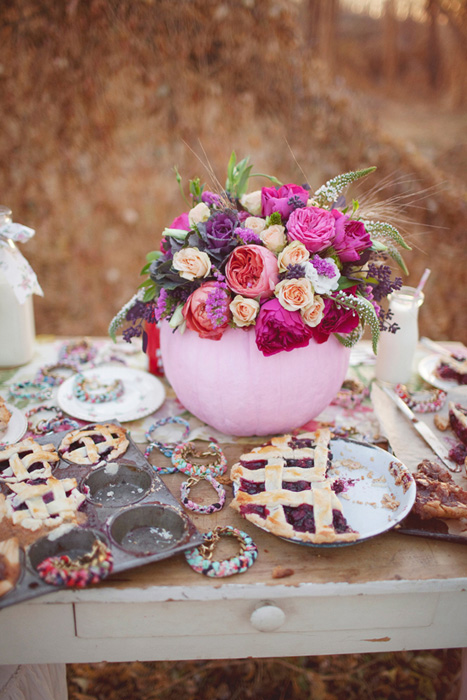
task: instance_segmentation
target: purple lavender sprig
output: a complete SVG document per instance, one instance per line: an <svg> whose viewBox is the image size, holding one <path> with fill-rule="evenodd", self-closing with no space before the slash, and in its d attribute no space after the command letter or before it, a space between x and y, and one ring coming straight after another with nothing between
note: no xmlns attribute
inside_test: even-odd
<svg viewBox="0 0 467 700"><path fill-rule="evenodd" d="M392 281L391 276L392 272L390 267L386 265L378 265L374 263L368 263L368 278L373 278L377 280L376 285L372 280L370 283L373 288L373 297L376 302L378 302L390 295L393 291L401 289L402 283L402 278L396 277Z"/></svg>
<svg viewBox="0 0 467 700"><path fill-rule="evenodd" d="M291 265L287 267L286 271L279 274L281 280L286 279L299 279L305 276L305 272L304 267L300 264L294 264L296 265Z"/></svg>
<svg viewBox="0 0 467 700"><path fill-rule="evenodd" d="M157 320L155 314L156 306L153 302L145 303L141 301L137 301L129 310L126 315L125 319L130 325L122 331L122 337L127 342L131 342L132 338L141 337L144 329L144 323L155 323Z"/></svg>
<svg viewBox="0 0 467 700"><path fill-rule="evenodd" d="M230 297L228 293L224 275L215 268L211 268L216 281L214 290L209 293L206 300L205 308L207 316L211 323L213 328L222 326L228 322L229 318L229 307Z"/></svg>
<svg viewBox="0 0 467 700"><path fill-rule="evenodd" d="M247 228L241 229L243 228L238 228L234 231L238 236L241 243L246 244L251 244L262 245L262 241L258 233L257 233L251 229Z"/></svg>

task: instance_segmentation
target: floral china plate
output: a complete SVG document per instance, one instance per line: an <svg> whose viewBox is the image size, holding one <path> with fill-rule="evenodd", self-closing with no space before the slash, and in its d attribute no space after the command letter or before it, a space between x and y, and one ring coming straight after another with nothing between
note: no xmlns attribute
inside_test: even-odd
<svg viewBox="0 0 467 700"><path fill-rule="evenodd" d="M439 354L433 354L425 357L419 362L418 371L423 380L437 388L446 391L458 390L467 393L467 385L461 385L456 380L444 379L438 376L436 369L442 359L443 356Z"/></svg>
<svg viewBox="0 0 467 700"><path fill-rule="evenodd" d="M13 444L20 440L24 435L27 429L27 418L18 408L9 404L6 404L6 408L10 411L11 417L4 432L0 432L0 446Z"/></svg>
<svg viewBox="0 0 467 700"><path fill-rule="evenodd" d="M111 365L86 370L81 373L85 379L105 385L109 385L119 379L123 385L123 393L117 398L99 403L93 403L81 400L75 395L75 377L70 377L61 384L58 390L57 399L59 407L68 414L79 419L99 422L114 419L123 422L136 420L151 414L161 406L165 398L165 390L161 381L148 372L131 368Z"/></svg>

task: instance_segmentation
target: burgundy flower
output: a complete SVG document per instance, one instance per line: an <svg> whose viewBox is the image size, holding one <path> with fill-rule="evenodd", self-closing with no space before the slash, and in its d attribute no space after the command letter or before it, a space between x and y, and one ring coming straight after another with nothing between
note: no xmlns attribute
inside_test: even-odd
<svg viewBox="0 0 467 700"><path fill-rule="evenodd" d="M305 206L309 195L307 190L300 186L292 184L282 185L279 189L272 187L263 187L261 191L262 213L263 216L268 216L275 212L280 213L283 220L286 221L293 210L300 206Z"/></svg>
<svg viewBox="0 0 467 700"><path fill-rule="evenodd" d="M333 246L342 262L353 262L359 260L361 252L371 247L372 243L370 237L365 228L362 222L354 220L334 209L330 212L334 216L336 236L333 242Z"/></svg>
<svg viewBox="0 0 467 700"><path fill-rule="evenodd" d="M289 311L282 307L278 299L274 298L263 304L256 321L255 330L257 347L266 357L285 350L289 352L296 348L307 346L313 334L314 329L306 325L303 321L299 311Z"/></svg>
<svg viewBox="0 0 467 700"><path fill-rule="evenodd" d="M319 325L312 329L314 338L317 343L322 343L326 342L332 333L349 333L356 328L359 322L359 317L357 313L351 309L348 309L342 306L338 307L333 299L327 298L324 300L325 306L323 319Z"/></svg>

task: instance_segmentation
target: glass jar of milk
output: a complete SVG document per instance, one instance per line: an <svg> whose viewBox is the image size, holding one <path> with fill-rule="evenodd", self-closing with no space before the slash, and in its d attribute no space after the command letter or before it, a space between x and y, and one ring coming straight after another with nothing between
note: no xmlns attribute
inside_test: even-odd
<svg viewBox="0 0 467 700"><path fill-rule="evenodd" d="M23 304L19 302L13 289L2 270L0 264L0 368L15 367L25 364L31 360L34 352L35 330L32 294L27 297ZM0 226L12 223L12 212L8 207L0 206ZM10 239L2 239L0 245L10 247L13 251L16 247L14 242Z"/></svg>
<svg viewBox="0 0 467 700"><path fill-rule="evenodd" d="M419 337L418 326L418 311L424 300L424 295L421 291L416 295L416 288L404 285L400 290L392 293L389 298L389 308L393 314L390 322L398 325L400 329L393 333L383 331L380 337L376 359L375 374L379 381L393 384L406 383L411 379L415 354Z"/></svg>

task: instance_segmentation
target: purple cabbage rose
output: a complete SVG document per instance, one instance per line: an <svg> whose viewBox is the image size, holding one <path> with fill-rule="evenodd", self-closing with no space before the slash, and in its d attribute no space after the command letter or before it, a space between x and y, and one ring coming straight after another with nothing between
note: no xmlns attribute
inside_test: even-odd
<svg viewBox="0 0 467 700"><path fill-rule="evenodd" d="M334 244L335 232L335 222L334 217L331 212L317 207L307 207L300 209L296 209L290 216L287 226L287 231L289 239L296 240L304 244L307 249L310 253L317 253L322 251Z"/></svg>
<svg viewBox="0 0 467 700"><path fill-rule="evenodd" d="M218 262L222 262L236 246L238 242L235 231L239 224L236 214L232 211L220 211L215 213L205 222L198 223L197 228L203 244L202 248L208 252L212 258L216 259Z"/></svg>
<svg viewBox="0 0 467 700"><path fill-rule="evenodd" d="M300 186L292 184L282 185L279 189L272 187L263 187L261 191L262 217L270 216L274 212L279 212L283 220L286 221L295 208L305 206L308 200L309 194L307 190Z"/></svg>
<svg viewBox="0 0 467 700"><path fill-rule="evenodd" d="M259 350L266 356L274 355L284 350L288 352L299 347L304 347L308 345L315 329L308 326L303 322L300 312L296 311L292 312L285 309L275 297L262 305L255 324L256 343Z"/></svg>
<svg viewBox="0 0 467 700"><path fill-rule="evenodd" d="M372 246L371 240L362 222L354 220L334 209L331 213L334 217L336 235L333 244L333 246L342 262L354 262L360 260L360 253Z"/></svg>
<svg viewBox="0 0 467 700"><path fill-rule="evenodd" d="M332 333L349 333L356 328L359 322L359 315L351 309L347 309L341 306L338 308L334 300L327 298L323 301L325 305L323 318L320 324L312 329L315 341L320 344L326 342Z"/></svg>

